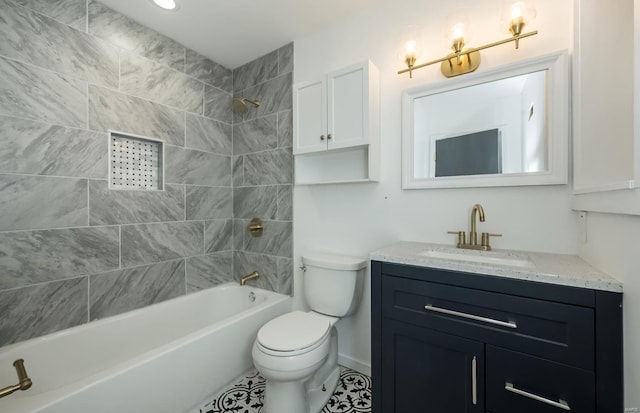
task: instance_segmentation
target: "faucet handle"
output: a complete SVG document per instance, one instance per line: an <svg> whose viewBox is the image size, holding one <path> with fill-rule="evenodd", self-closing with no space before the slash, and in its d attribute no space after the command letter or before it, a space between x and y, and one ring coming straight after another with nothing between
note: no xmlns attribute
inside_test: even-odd
<svg viewBox="0 0 640 413"><path fill-rule="evenodd" d="M453 234L458 236L458 247L465 244L466 242L466 236L465 231L448 231L448 234Z"/></svg>
<svg viewBox="0 0 640 413"><path fill-rule="evenodd" d="M491 249L490 244L490 238L491 236L496 237L502 237L502 234L493 233L483 232L481 238L482 246L489 250Z"/></svg>

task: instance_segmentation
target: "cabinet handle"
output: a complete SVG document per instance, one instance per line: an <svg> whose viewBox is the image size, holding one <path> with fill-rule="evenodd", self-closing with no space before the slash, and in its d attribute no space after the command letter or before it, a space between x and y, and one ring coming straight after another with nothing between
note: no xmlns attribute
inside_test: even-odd
<svg viewBox="0 0 640 413"><path fill-rule="evenodd" d="M572 410L569 405L566 401L561 399L557 402L519 389L514 387L512 383L508 382L505 382L505 390L528 398L545 403L558 408L568 411Z"/></svg>
<svg viewBox="0 0 640 413"><path fill-rule="evenodd" d="M477 405L477 366L476 357L474 356L472 360L472 401L473 405Z"/></svg>
<svg viewBox="0 0 640 413"><path fill-rule="evenodd" d="M332 134L328 134L327 137L328 140L331 140L332 138Z"/></svg>
<svg viewBox="0 0 640 413"><path fill-rule="evenodd" d="M436 307L431 304L428 304L424 306L425 310L446 314L460 317L474 320L505 327L516 329L517 327L516 322L511 321L507 322L493 319L470 314L455 311Z"/></svg>
<svg viewBox="0 0 640 413"><path fill-rule="evenodd" d="M321 141L324 141L325 140L325 136L323 135L321 135L320 138Z"/></svg>

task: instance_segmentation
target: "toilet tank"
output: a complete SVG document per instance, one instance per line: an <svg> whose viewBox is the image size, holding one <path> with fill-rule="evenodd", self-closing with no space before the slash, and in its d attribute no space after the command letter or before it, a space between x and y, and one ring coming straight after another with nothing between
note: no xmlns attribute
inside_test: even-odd
<svg viewBox="0 0 640 413"><path fill-rule="evenodd" d="M305 297L312 310L324 314L336 317L342 317L352 314L357 307L363 289L364 275L367 263L367 259L339 255L319 254L307 254L302 257L302 262L305 268L303 283Z"/></svg>

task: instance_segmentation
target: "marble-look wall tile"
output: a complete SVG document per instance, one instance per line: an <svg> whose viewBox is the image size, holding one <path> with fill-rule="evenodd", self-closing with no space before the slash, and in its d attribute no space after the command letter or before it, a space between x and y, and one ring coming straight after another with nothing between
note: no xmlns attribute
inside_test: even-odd
<svg viewBox="0 0 640 413"><path fill-rule="evenodd" d="M232 217L233 212L231 199L232 191L232 187L215 187L193 186L187 186L186 191L186 220L193 220L224 219Z"/></svg>
<svg viewBox="0 0 640 413"><path fill-rule="evenodd" d="M233 281L232 266L232 261L233 255L232 251L225 251L207 255L189 258L187 260L186 272L187 282L187 292L193 292L213 287L220 284Z"/></svg>
<svg viewBox="0 0 640 413"><path fill-rule="evenodd" d="M0 290L13 288L83 275L108 271L119 267L119 231L117 227L97 227L95 228L81 228L11 232L0 233Z"/></svg>
<svg viewBox="0 0 640 413"><path fill-rule="evenodd" d="M205 253L212 253L221 251L232 250L233 230L233 219L218 219L220 220L205 221Z"/></svg>
<svg viewBox="0 0 640 413"><path fill-rule="evenodd" d="M239 281L244 276L254 271L258 271L260 275L257 280L251 281L251 285L272 291L278 291L277 257L268 256L266 255L242 252L234 252L234 280Z"/></svg>
<svg viewBox="0 0 640 413"><path fill-rule="evenodd" d="M231 163L230 156L227 156L170 146L165 147L165 148L166 159L165 170L166 182L173 183L195 185L218 186L231 186Z"/></svg>
<svg viewBox="0 0 640 413"><path fill-rule="evenodd" d="M186 119L186 147L194 149L227 155L231 155L232 151L232 126L228 124L220 122L204 117L195 115L188 113Z"/></svg>
<svg viewBox="0 0 640 413"><path fill-rule="evenodd" d="M293 220L293 185L281 185L277 187L277 210L276 219L281 220Z"/></svg>
<svg viewBox="0 0 640 413"><path fill-rule="evenodd" d="M15 2L70 26L83 32L86 32L87 18L87 9L86 0L58 0L54 1L48 0L14 0Z"/></svg>
<svg viewBox="0 0 640 413"><path fill-rule="evenodd" d="M89 312L91 321L133 310L180 296L185 294L185 264L184 259L172 261L94 275L90 277L89 296L90 307Z"/></svg>
<svg viewBox="0 0 640 413"><path fill-rule="evenodd" d="M291 295L293 294L293 260L288 258L278 258L277 261L278 284L277 291L282 294Z"/></svg>
<svg viewBox="0 0 640 413"><path fill-rule="evenodd" d="M202 114L204 98L204 84L197 80L188 76L181 72L132 53L122 53L120 68L120 91L130 95L136 96L193 113Z"/></svg>
<svg viewBox="0 0 640 413"><path fill-rule="evenodd" d="M137 54L184 72L184 63L185 47L165 36L158 33L111 9L95 0L89 0L88 17L88 25L89 33L110 42L123 49Z"/></svg>
<svg viewBox="0 0 640 413"><path fill-rule="evenodd" d="M232 100L232 94L223 90L207 85L205 85L205 98L204 115L209 118L229 124L233 123Z"/></svg>
<svg viewBox="0 0 640 413"><path fill-rule="evenodd" d="M257 85L278 76L278 51L276 50L235 69L233 72L233 90L237 93L242 91L252 86ZM243 97L251 98L252 97L247 95Z"/></svg>
<svg viewBox="0 0 640 413"><path fill-rule="evenodd" d="M0 342L0 347L82 324L87 322L87 277L82 277L67 280L36 285L18 289L5 291L0 291Z"/></svg>
<svg viewBox="0 0 640 413"><path fill-rule="evenodd" d="M293 182L293 156L290 148L285 148L257 153L244 156L244 185L263 185L286 184Z"/></svg>
<svg viewBox="0 0 640 413"><path fill-rule="evenodd" d="M278 128L277 132L278 136L278 147L282 148L291 147L293 146L293 120L292 111L284 111L277 114L278 118Z"/></svg>
<svg viewBox="0 0 640 413"><path fill-rule="evenodd" d="M176 222L174 223L166 223L127 225L121 227L121 233L122 255L121 259L123 267L130 267L204 254L204 227L203 222Z"/></svg>
<svg viewBox="0 0 640 413"><path fill-rule="evenodd" d="M189 75L198 79L208 84L231 93L233 89L232 78L232 71L217 63L203 56L192 50L188 49L186 51L185 72Z"/></svg>
<svg viewBox="0 0 640 413"><path fill-rule="evenodd" d="M294 45L293 41L277 50L278 54L278 75L293 72Z"/></svg>
<svg viewBox="0 0 640 413"><path fill-rule="evenodd" d="M272 219L276 218L277 210L277 190L275 186L261 186L257 187L244 187L234 188L233 193L233 212L235 218L250 219L257 217L264 219Z"/></svg>
<svg viewBox="0 0 640 413"><path fill-rule="evenodd" d="M77 77L98 84L111 87L118 87L118 52L116 48L104 41L88 35L57 21L15 4L9 0L0 0L0 8L2 12L2 18L0 22L0 55L21 61L66 75Z"/></svg>
<svg viewBox="0 0 640 413"><path fill-rule="evenodd" d="M244 251L249 252L278 256L282 257L291 258L293 251L292 226L292 222L270 221L264 221L264 231L262 236L257 238L251 237L245 237L245 246Z"/></svg>
<svg viewBox="0 0 640 413"><path fill-rule="evenodd" d="M48 175L107 179L107 135L102 133L70 128L11 117L0 116L0 171L27 174Z"/></svg>
<svg viewBox="0 0 640 413"><path fill-rule="evenodd" d="M105 132L109 130L115 130L163 140L168 144L182 146L184 145L184 112L159 104L96 86L89 85L89 127L93 130Z"/></svg>
<svg viewBox="0 0 640 413"><path fill-rule="evenodd" d="M234 123L238 123L244 121L265 116L271 114L292 109L292 73L288 73L240 92L233 91L236 96L240 94L245 97L259 100L261 103L258 108L251 108L247 114L243 115L234 114Z"/></svg>
<svg viewBox="0 0 640 413"><path fill-rule="evenodd" d="M17 175L0 175L0 231L11 230L38 229L84 226L88 225L88 208L87 193L88 189L87 180L83 179Z"/></svg>
<svg viewBox="0 0 640 413"><path fill-rule="evenodd" d="M232 185L235 187L244 185L244 156L232 156Z"/></svg>
<svg viewBox="0 0 640 413"><path fill-rule="evenodd" d="M248 232L247 225L251 221L247 220L233 219L233 251L244 251L244 240L245 236L250 236Z"/></svg>
<svg viewBox="0 0 640 413"><path fill-rule="evenodd" d="M86 82L81 81L0 57L0 115L6 115L82 128L86 127L87 117L87 109Z"/></svg>
<svg viewBox="0 0 640 413"><path fill-rule="evenodd" d="M277 128L277 115L273 114L268 116L233 125L233 154L237 155L277 148L278 143Z"/></svg>
<svg viewBox="0 0 640 413"><path fill-rule="evenodd" d="M92 181L89 184L90 225L101 225L120 224L143 223L165 221L176 221L183 220L185 215L184 198L184 190L182 185L165 185L165 191L151 191L113 190L109 189L107 181Z"/></svg>

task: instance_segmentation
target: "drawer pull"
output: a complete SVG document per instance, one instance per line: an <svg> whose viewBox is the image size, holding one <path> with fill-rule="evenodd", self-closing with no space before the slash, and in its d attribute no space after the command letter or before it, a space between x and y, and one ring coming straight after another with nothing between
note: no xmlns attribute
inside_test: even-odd
<svg viewBox="0 0 640 413"><path fill-rule="evenodd" d="M543 403L545 403L555 407L568 411L572 410L571 409L568 403L560 398L557 402L525 391L514 387L512 383L508 382L505 382L505 390Z"/></svg>
<svg viewBox="0 0 640 413"><path fill-rule="evenodd" d="M504 327L513 328L513 329L517 328L517 324L511 321L507 322L484 317L479 316L446 309L433 306L432 304L428 304L424 306L425 310L446 314L479 321Z"/></svg>
<svg viewBox="0 0 640 413"><path fill-rule="evenodd" d="M477 366L476 357L474 356L472 360L472 401L473 405L477 405Z"/></svg>

